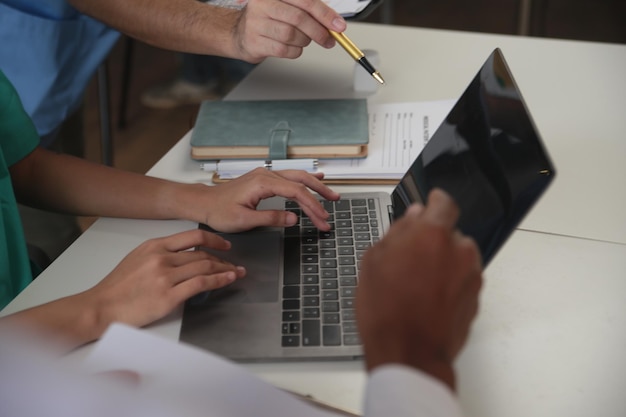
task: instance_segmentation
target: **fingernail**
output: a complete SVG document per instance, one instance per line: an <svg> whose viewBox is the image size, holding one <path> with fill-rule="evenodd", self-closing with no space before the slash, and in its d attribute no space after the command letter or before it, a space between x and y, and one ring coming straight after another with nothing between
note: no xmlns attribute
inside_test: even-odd
<svg viewBox="0 0 626 417"><path fill-rule="evenodd" d="M242 276L246 274L246 268L242 266L237 266L236 268L238 275Z"/></svg>
<svg viewBox="0 0 626 417"><path fill-rule="evenodd" d="M298 219L297 215L295 213L289 212L288 212L285 220L287 226L292 226L296 224Z"/></svg>
<svg viewBox="0 0 626 417"><path fill-rule="evenodd" d="M337 17L332 21L332 25L335 30L340 32L346 29L346 24L345 20L341 17Z"/></svg>

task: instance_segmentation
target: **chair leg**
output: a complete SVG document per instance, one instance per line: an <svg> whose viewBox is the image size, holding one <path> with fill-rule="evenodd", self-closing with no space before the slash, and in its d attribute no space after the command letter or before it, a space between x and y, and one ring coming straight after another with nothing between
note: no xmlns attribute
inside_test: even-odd
<svg viewBox="0 0 626 417"><path fill-rule="evenodd" d="M97 71L99 105L101 140L101 155L102 163L109 166L113 166L113 146L111 132L110 107L110 100L109 77L107 63L105 60L100 66Z"/></svg>
<svg viewBox="0 0 626 417"><path fill-rule="evenodd" d="M127 115L128 99L132 70L132 60L134 49L134 40L129 37L125 38L124 58L122 78L122 88L119 105L118 126L119 129L125 128L127 124Z"/></svg>
<svg viewBox="0 0 626 417"><path fill-rule="evenodd" d="M381 6L381 23L388 24L393 24L393 14L394 16L393 0L385 0Z"/></svg>
<svg viewBox="0 0 626 417"><path fill-rule="evenodd" d="M527 36L530 34L531 19L532 5L532 0L520 0L519 10L518 27L518 35Z"/></svg>

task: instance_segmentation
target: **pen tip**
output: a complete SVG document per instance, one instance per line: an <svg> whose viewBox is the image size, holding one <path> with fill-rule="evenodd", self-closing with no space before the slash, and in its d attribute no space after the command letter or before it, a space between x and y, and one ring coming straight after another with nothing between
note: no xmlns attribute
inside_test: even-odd
<svg viewBox="0 0 626 417"><path fill-rule="evenodd" d="M372 74L372 76L381 84L385 84L385 82L384 80L378 71L377 71Z"/></svg>

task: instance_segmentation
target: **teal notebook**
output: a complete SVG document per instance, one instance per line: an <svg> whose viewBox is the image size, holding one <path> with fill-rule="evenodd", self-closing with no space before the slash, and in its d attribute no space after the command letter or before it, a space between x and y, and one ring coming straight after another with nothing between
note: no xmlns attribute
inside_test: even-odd
<svg viewBox="0 0 626 417"><path fill-rule="evenodd" d="M367 103L365 99L326 99L322 100L225 101L206 101L201 104L191 136L192 158L200 160L215 159L273 159L300 158L343 158L366 157L369 138Z"/></svg>

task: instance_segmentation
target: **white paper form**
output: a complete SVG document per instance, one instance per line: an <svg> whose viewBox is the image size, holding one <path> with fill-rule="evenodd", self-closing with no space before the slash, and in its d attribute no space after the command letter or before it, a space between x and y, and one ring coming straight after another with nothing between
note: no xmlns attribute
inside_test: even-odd
<svg viewBox="0 0 626 417"><path fill-rule="evenodd" d="M327 179L353 178L374 179L400 179L418 155L454 105L455 100L437 100L439 101L391 103L372 105L368 106L369 116L369 135L368 154L366 158L341 159L326 159L320 160L318 170L324 173Z"/></svg>
<svg viewBox="0 0 626 417"><path fill-rule="evenodd" d="M346 17L349 17L358 13L364 9L372 0L324 0L325 3L332 8L338 13Z"/></svg>
<svg viewBox="0 0 626 417"><path fill-rule="evenodd" d="M139 396L158 407L176 411L175 415L190 417L248 417L252 416L283 417L305 416L310 417L336 417L340 414L324 410L303 401L284 391L269 384L238 365L211 353L186 344L165 339L145 331L114 323L107 331L83 364L83 369L93 373L124 370L134 372L139 376L138 386L132 388L134 396Z"/></svg>

